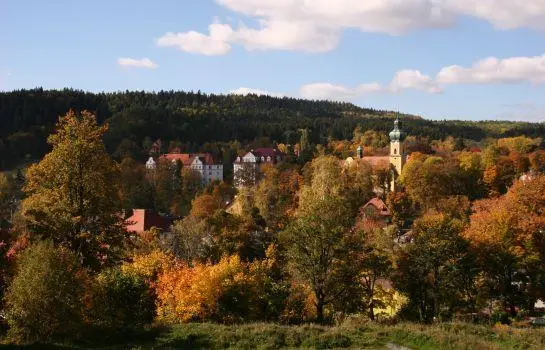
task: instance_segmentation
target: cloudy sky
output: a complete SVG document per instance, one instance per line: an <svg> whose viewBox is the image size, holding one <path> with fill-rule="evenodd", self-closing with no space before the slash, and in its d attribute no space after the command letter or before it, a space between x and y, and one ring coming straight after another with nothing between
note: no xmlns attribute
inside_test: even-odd
<svg viewBox="0 0 545 350"><path fill-rule="evenodd" d="M141 90L199 90L216 93L252 93L349 101L358 105L413 113L435 119L504 119L545 121L545 0L198 0L54 0L0 0L0 90L8 90L37 87L52 88L70 87L92 91Z"/></svg>

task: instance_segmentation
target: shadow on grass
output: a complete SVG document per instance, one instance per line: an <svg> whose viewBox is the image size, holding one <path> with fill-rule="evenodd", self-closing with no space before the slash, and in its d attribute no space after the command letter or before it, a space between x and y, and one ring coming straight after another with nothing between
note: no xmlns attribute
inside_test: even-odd
<svg viewBox="0 0 545 350"><path fill-rule="evenodd" d="M187 337L166 340L160 342L160 347L163 348L188 349L207 349L211 348L213 344L210 341L209 336L201 334L190 334L186 336Z"/></svg>

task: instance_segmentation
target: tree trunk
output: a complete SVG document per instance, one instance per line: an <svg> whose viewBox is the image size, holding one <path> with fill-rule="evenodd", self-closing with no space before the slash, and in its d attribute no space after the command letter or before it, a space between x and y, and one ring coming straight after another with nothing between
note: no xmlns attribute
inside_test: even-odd
<svg viewBox="0 0 545 350"><path fill-rule="evenodd" d="M369 316L372 321L376 320L375 319L374 310L374 302L371 302L369 306Z"/></svg>
<svg viewBox="0 0 545 350"><path fill-rule="evenodd" d="M317 322L321 324L325 323L324 322L324 314L323 316L324 302L323 297L320 292L320 294L317 295L317 301L316 305L317 311Z"/></svg>

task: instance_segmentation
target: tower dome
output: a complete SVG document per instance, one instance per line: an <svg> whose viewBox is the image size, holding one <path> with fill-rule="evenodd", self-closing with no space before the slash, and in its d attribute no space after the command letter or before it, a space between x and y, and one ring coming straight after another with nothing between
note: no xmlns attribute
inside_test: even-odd
<svg viewBox="0 0 545 350"><path fill-rule="evenodd" d="M390 141L402 141L405 139L406 135L401 129L399 118L396 118L395 122L394 120L394 128L389 134Z"/></svg>

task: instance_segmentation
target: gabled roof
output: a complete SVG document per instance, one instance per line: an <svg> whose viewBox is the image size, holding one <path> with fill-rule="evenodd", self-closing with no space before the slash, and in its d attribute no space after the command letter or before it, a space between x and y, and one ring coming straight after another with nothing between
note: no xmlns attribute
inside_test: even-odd
<svg viewBox="0 0 545 350"><path fill-rule="evenodd" d="M176 161L178 160L182 162L184 166L188 166L192 164L196 157L203 163L207 165L215 165L213 157L210 153L191 154L187 153L169 153L161 156L160 159L166 159L172 161Z"/></svg>
<svg viewBox="0 0 545 350"><path fill-rule="evenodd" d="M382 199L375 197L370 200L362 207L361 211L363 211L367 208L371 206L375 208L381 216L390 216L390 213L388 208Z"/></svg>
<svg viewBox="0 0 545 350"><path fill-rule="evenodd" d="M270 156L272 158L276 158L274 157L279 156L283 157L285 154L277 149L275 148L258 148L254 150L253 149L252 153L260 157L266 157Z"/></svg>

